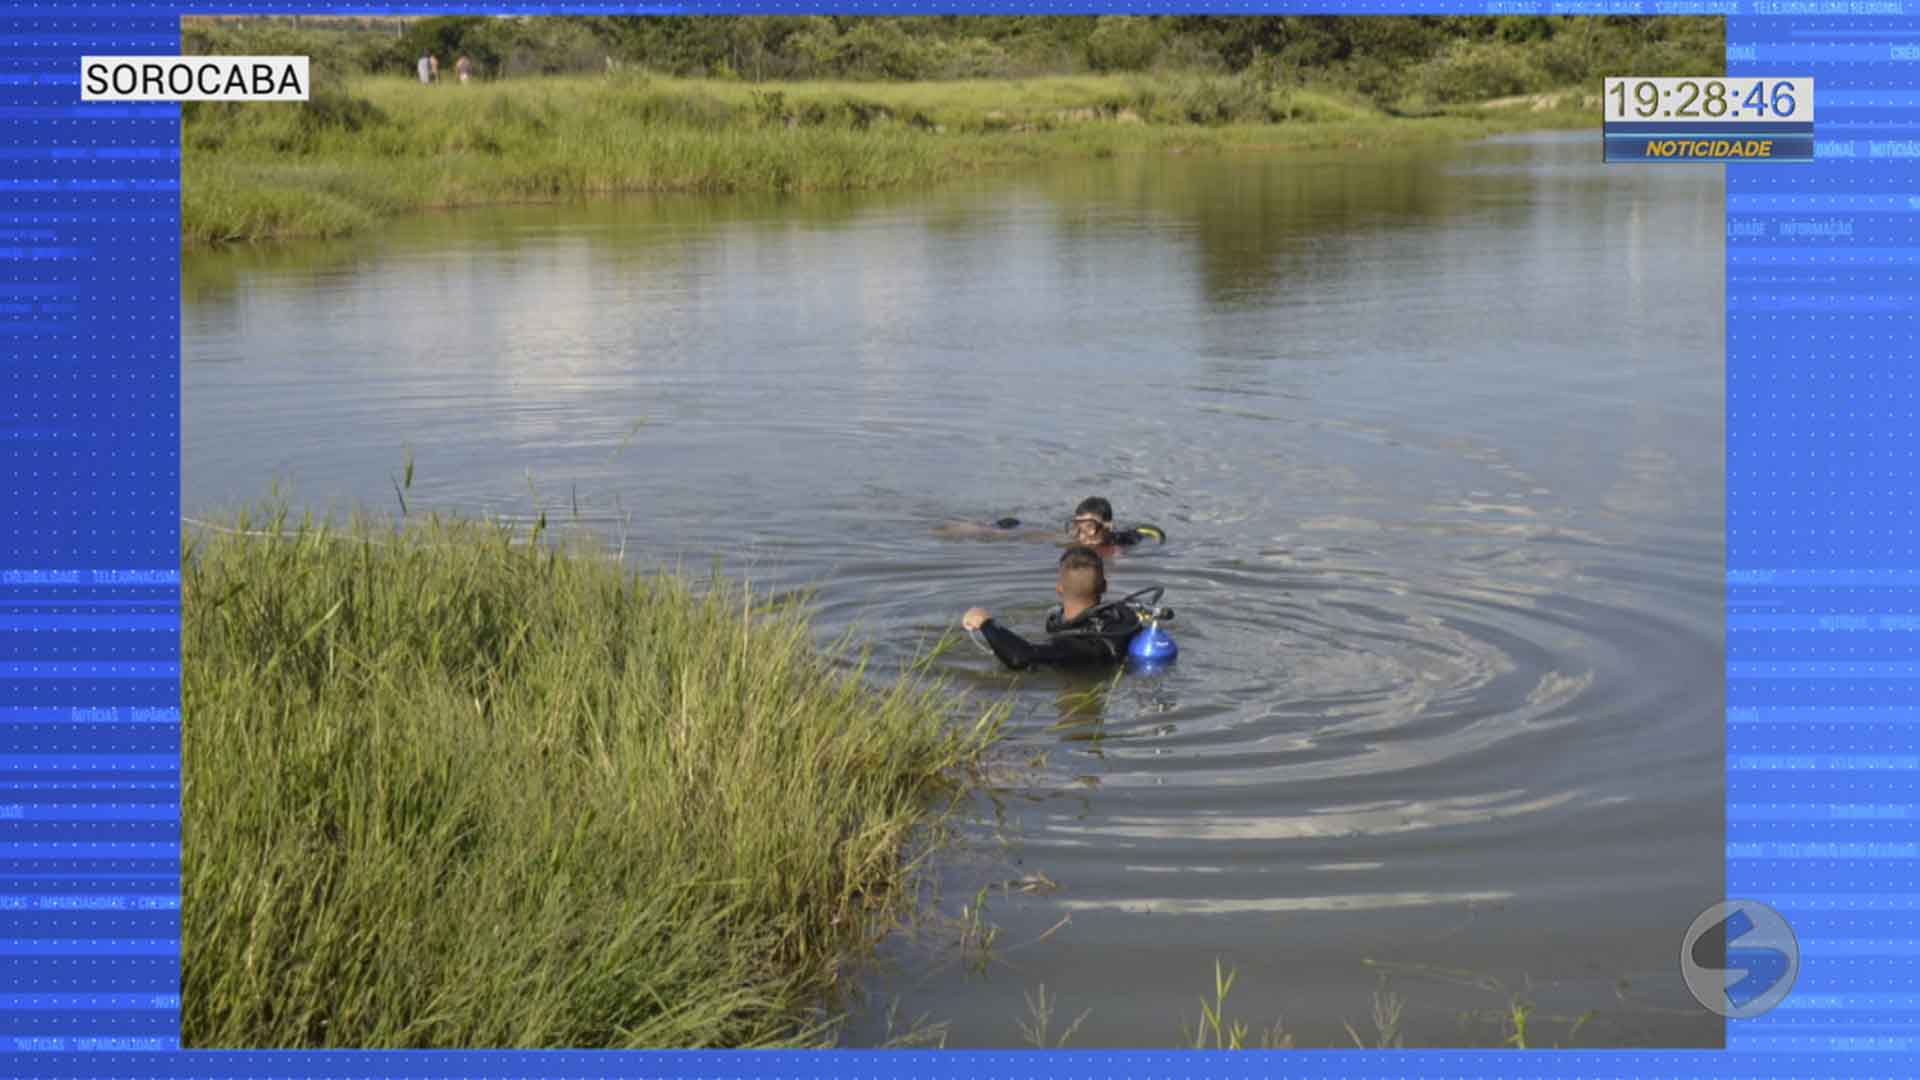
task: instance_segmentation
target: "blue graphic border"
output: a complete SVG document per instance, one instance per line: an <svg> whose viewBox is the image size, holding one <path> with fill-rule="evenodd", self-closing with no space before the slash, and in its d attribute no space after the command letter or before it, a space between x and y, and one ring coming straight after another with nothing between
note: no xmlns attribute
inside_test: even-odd
<svg viewBox="0 0 1920 1080"><path fill-rule="evenodd" d="M0 1041L0 1075L66 1077L735 1077L747 1075L904 1077L1247 1076L1777 1077L1915 1075L1909 1051L1920 1028L1920 826L1915 826L1920 612L1913 362L1920 281L1920 90L1913 65L1920 28L1899 0L1670 3L1387 2L1079 3L722 2L706 4L50 3L25 0L0 13L0 331L6 347L3 456L14 513L0 541ZM1729 1023L1727 1051L1129 1053L1107 1052L545 1053L179 1052L179 167L177 106L79 104L79 56L177 52L179 14L979 13L1728 14L1729 75L1812 75L1820 88L1816 162L1727 167L1727 882L1730 895L1767 901L1793 922L1803 951L1800 979L1788 1004L1757 1020Z"/></svg>

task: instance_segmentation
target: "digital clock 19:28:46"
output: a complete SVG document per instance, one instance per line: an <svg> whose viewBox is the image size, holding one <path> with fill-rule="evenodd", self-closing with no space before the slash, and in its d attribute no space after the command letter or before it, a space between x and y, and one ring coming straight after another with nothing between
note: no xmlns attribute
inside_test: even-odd
<svg viewBox="0 0 1920 1080"><path fill-rule="evenodd" d="M1794 83L1789 80L1755 80L1751 82L1718 79L1644 80L1614 80L1608 90L1616 108L1610 111L1617 117L1704 119L1788 119L1800 106Z"/></svg>

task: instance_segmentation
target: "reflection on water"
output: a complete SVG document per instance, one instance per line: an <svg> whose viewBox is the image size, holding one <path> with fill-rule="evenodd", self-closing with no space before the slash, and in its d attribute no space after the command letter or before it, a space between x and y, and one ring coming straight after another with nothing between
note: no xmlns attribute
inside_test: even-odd
<svg viewBox="0 0 1920 1080"><path fill-rule="evenodd" d="M953 897L1038 874L1055 887L996 892L988 907L1005 943L1041 939L975 974L923 940L899 940L867 988L876 1002L947 1022L952 1045L1017 1045L1024 993L1043 982L1086 1046L1171 1045L1220 958L1240 971L1232 1006L1257 1028L1281 1016L1303 1045L1341 1045L1370 1015L1382 976L1405 1000L1409 1043L1480 1041L1461 1013L1499 1007L1523 985L1544 1016L1599 1011L1581 1041L1719 1045L1720 1022L1691 1004L1674 968L1680 934L1721 892L1722 191L1717 171L1602 168L1589 138L1548 136L1374 156L1123 158L931 192L812 199L650 200L420 217L356 242L189 259L185 311L186 500L190 511L259 497L277 476L309 504L385 503L389 473L413 453L416 503L527 518L540 510L621 533L646 562L722 562L771 589L816 585L824 633L856 628L897 661L936 638L973 602L1032 632L1052 600L1049 548L936 536L941 522L1011 516L1051 523L1091 492L1169 531L1169 544L1123 555L1109 573L1116 591L1164 583L1182 659L1153 678L1009 677L968 646L945 656L942 669L972 694L1013 694L1009 760L1034 763L942 876ZM850 1041L886 1038L878 1008L856 1011Z"/></svg>

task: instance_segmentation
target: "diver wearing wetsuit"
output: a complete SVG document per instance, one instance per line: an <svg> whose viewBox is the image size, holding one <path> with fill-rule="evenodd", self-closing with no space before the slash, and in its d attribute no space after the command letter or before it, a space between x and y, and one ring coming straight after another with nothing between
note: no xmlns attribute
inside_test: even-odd
<svg viewBox="0 0 1920 1080"><path fill-rule="evenodd" d="M1164 544L1165 532L1155 525L1142 524L1117 531L1113 526L1113 511L1109 500L1095 496L1082 500L1067 523L1064 546L1081 545L1091 547L1104 558L1116 555L1121 549L1134 546L1148 539ZM959 521L944 523L933 530L936 536L951 539L1021 540L1059 540L1058 534L1041 529L1023 528L1020 518L1003 517L990 524Z"/></svg>
<svg viewBox="0 0 1920 1080"><path fill-rule="evenodd" d="M1122 530L1113 529L1113 512L1110 502L1102 497L1094 496L1082 500L1075 509L1069 525L1069 534L1073 543L1084 545L1104 555L1111 556L1121 548L1133 546L1149 538L1164 542L1164 533L1155 526L1144 525Z"/></svg>
<svg viewBox="0 0 1920 1080"><path fill-rule="evenodd" d="M1010 669L1023 670L1037 664L1074 665L1125 661L1130 640L1143 626L1136 610L1124 604L1101 604L1106 585L1102 560L1096 551L1086 546L1073 546L1062 555L1056 589L1062 605L1047 617L1045 641L1036 644L995 622L985 609L974 607L961 620L965 628L979 633L997 658Z"/></svg>

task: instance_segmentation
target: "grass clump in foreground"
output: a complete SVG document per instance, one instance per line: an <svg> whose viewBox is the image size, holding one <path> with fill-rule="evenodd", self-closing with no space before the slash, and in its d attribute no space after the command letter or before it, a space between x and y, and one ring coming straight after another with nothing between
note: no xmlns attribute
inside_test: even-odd
<svg viewBox="0 0 1920 1080"><path fill-rule="evenodd" d="M995 714L958 726L939 688L911 675L880 688L815 650L803 611L723 586L700 592L674 576L637 576L610 560L515 542L502 527L453 521L332 528L275 514L191 535L183 548L183 1040L192 1047L694 1047L822 1044L833 1036L820 1011L844 961L861 954L907 902L911 839L990 741Z"/></svg>

